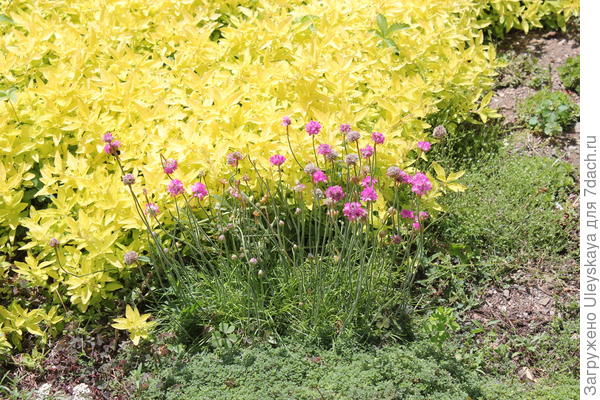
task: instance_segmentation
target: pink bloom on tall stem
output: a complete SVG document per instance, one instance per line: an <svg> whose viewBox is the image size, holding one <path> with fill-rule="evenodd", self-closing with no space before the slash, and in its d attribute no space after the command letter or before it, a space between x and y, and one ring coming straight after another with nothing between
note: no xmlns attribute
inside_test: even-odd
<svg viewBox="0 0 600 400"><path fill-rule="evenodd" d="M415 230L419 230L421 229L421 225L420 222L416 221L412 224L412 225Z"/></svg>
<svg viewBox="0 0 600 400"><path fill-rule="evenodd" d="M412 185L412 191L419 196L424 194L432 189L432 184L428 177L424 173L418 172L413 176L412 176L409 183Z"/></svg>
<svg viewBox="0 0 600 400"><path fill-rule="evenodd" d="M417 147L423 151L426 152L430 150L431 148L431 143L426 141L421 141L417 143Z"/></svg>
<svg viewBox="0 0 600 400"><path fill-rule="evenodd" d="M414 212L406 209L402 209L400 213L400 216L403 218L409 218L411 219L415 217L415 216Z"/></svg>
<svg viewBox="0 0 600 400"><path fill-rule="evenodd" d="M113 134L110 132L106 132L103 136L103 141L107 143L111 143L114 139Z"/></svg>
<svg viewBox="0 0 600 400"><path fill-rule="evenodd" d="M341 124L340 127L340 132L345 133L347 133L351 131L351 125L349 124Z"/></svg>
<svg viewBox="0 0 600 400"><path fill-rule="evenodd" d="M306 187L305 185L301 183L297 183L296 185L292 187L292 190L299 193L304 191Z"/></svg>
<svg viewBox="0 0 600 400"><path fill-rule="evenodd" d="M183 183L180 180L176 179L172 179L168 184L167 189L171 196L175 197L184 192L185 191Z"/></svg>
<svg viewBox="0 0 600 400"><path fill-rule="evenodd" d="M157 216L160 211L159 206L154 203L147 203L145 206L145 213L151 216Z"/></svg>
<svg viewBox="0 0 600 400"><path fill-rule="evenodd" d="M361 135L360 134L359 132L355 131L350 131L346 134L346 138L347 142L351 143L359 140Z"/></svg>
<svg viewBox="0 0 600 400"><path fill-rule="evenodd" d="M312 175L313 184L314 183L326 182L328 181L328 177L327 176L323 171L319 170L316 170Z"/></svg>
<svg viewBox="0 0 600 400"><path fill-rule="evenodd" d="M349 166L351 165L355 165L358 161L359 159L358 155L354 154L348 154L345 159L345 163Z"/></svg>
<svg viewBox="0 0 600 400"><path fill-rule="evenodd" d="M320 132L321 128L321 124L317 121L311 120L310 122L306 124L305 129L308 134L308 135L312 136L316 135Z"/></svg>
<svg viewBox="0 0 600 400"><path fill-rule="evenodd" d="M282 119L281 125L285 127L289 126L291 124L291 120L289 116L284 116Z"/></svg>
<svg viewBox="0 0 600 400"><path fill-rule="evenodd" d="M370 176L366 176L361 182L361 186L366 187L370 186L371 187L377 184L378 180Z"/></svg>
<svg viewBox="0 0 600 400"><path fill-rule="evenodd" d="M110 155L115 156L119 155L119 150L118 150L121 145L120 141L116 140L113 140L105 145L104 147L104 151L105 153Z"/></svg>
<svg viewBox="0 0 600 400"><path fill-rule="evenodd" d="M177 169L178 165L178 164L177 160L173 159L169 159L165 161L163 169L166 174L173 174L176 169Z"/></svg>
<svg viewBox="0 0 600 400"><path fill-rule="evenodd" d="M419 217L418 215L419 220L424 220L428 218L429 218L429 214L427 212L423 211L422 211L420 212L419 213Z"/></svg>
<svg viewBox="0 0 600 400"><path fill-rule="evenodd" d="M375 144L383 144L385 140L385 136L381 133L379 132L373 132L372 135L372 139Z"/></svg>
<svg viewBox="0 0 600 400"><path fill-rule="evenodd" d="M286 161L286 157L285 157L282 155L274 155L270 157L270 163L274 166L280 166Z"/></svg>
<svg viewBox="0 0 600 400"><path fill-rule="evenodd" d="M125 174L122 178L122 182L126 185L133 185L135 182L135 176L131 174Z"/></svg>
<svg viewBox="0 0 600 400"><path fill-rule="evenodd" d="M367 146L359 150L363 158L370 158L374 153L374 148L369 145L367 145Z"/></svg>
<svg viewBox="0 0 600 400"><path fill-rule="evenodd" d="M238 166L238 162L244 157L242 153L236 151L231 153L226 156L227 163L232 166L236 167Z"/></svg>
<svg viewBox="0 0 600 400"><path fill-rule="evenodd" d="M208 195L208 191L207 190L206 185L200 182L197 182L191 185L191 191L194 197L197 197L200 201Z"/></svg>
<svg viewBox="0 0 600 400"><path fill-rule="evenodd" d="M343 211L344 215L348 218L348 220L352 222L358 219L366 217L367 211L362 207L361 203L357 202L349 202L344 205Z"/></svg>
<svg viewBox="0 0 600 400"><path fill-rule="evenodd" d="M326 197L336 202L342 200L345 196L345 194L342 187L338 185L334 185L336 186L331 186L326 189L325 194Z"/></svg>
<svg viewBox="0 0 600 400"><path fill-rule="evenodd" d="M333 149L332 148L329 144L320 144L317 148L317 153L320 155L326 156L332 153Z"/></svg>
<svg viewBox="0 0 600 400"><path fill-rule="evenodd" d="M378 197L376 190L372 187L368 186L370 187L365 187L361 193L361 200L367 202L373 202L377 201Z"/></svg>
<svg viewBox="0 0 600 400"><path fill-rule="evenodd" d="M304 172L311 175L317 171L319 171L319 168L313 163L309 163L305 166L304 171Z"/></svg>

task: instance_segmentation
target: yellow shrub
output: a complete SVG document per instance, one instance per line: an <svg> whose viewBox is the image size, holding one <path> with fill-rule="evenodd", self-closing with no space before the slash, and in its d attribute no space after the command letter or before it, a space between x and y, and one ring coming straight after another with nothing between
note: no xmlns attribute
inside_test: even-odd
<svg viewBox="0 0 600 400"><path fill-rule="evenodd" d="M28 230L19 248L29 253L13 270L33 285L45 287L52 293L64 293L82 312L120 288L119 279L131 268L123 263L124 252L142 249L141 225L113 162L102 151L101 134L112 130L122 142L122 159L159 203L165 201L165 178L160 166L159 154L178 159L181 167L175 175L188 185L204 170L212 187L228 170L224 156L235 149L250 155L266 168L268 154L289 153L280 121L283 115L292 116L291 140L300 159L309 160L312 153L311 142L301 128L310 119L317 119L325 127L318 141L335 144L340 142L338 124L348 122L367 132L377 130L386 133L385 150L378 154L381 165L401 165L417 141L428 138L426 117L443 110L453 122L486 120L495 115L488 107L496 62L494 48L483 42L481 8L469 0L439 1L407 0L402 2L349 0L294 1L282 0L246 0L238 7L238 1L194 0L12 0L3 7L6 17L0 24L0 90L16 90L12 100L2 101L0 119L0 245L4 249L1 262L15 254L15 226L20 225ZM379 13L391 24L407 24L407 28L390 32L385 43L375 32ZM47 245L52 237L64 244L57 253ZM298 178L297 173L285 169L290 184ZM433 200L445 186L437 182ZM24 196L35 194L35 204Z"/></svg>

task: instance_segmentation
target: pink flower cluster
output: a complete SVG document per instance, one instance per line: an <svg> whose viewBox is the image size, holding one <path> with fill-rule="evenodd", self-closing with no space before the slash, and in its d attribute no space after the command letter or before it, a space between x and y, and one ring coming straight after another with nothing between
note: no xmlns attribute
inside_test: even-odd
<svg viewBox="0 0 600 400"><path fill-rule="evenodd" d="M195 182L191 187L191 191L194 197L196 197L200 200L201 200L207 196L208 196L208 192L205 184L204 184L200 182Z"/></svg>
<svg viewBox="0 0 600 400"><path fill-rule="evenodd" d="M176 179L172 179L168 184L167 186L167 190L173 198L180 194L185 192L185 189L183 184L180 180Z"/></svg>
<svg viewBox="0 0 600 400"><path fill-rule="evenodd" d="M232 166L237 167L240 160L244 158L243 154L238 151L236 151L227 155L226 158L227 163Z"/></svg>
<svg viewBox="0 0 600 400"><path fill-rule="evenodd" d="M418 216L413 211L405 209L403 209L400 213L400 217L407 219L413 219L413 223L412 224L413 228L417 230L421 229L421 222L429 217L428 213L424 211L419 212Z"/></svg>
<svg viewBox="0 0 600 400"><path fill-rule="evenodd" d="M381 133L379 132L373 132L372 135L372 139L375 144L383 144L385 140L385 136Z"/></svg>
<svg viewBox="0 0 600 400"><path fill-rule="evenodd" d="M428 177L422 172L418 172L413 176L412 176L408 182L412 185L412 191L419 196L423 195L432 189L432 184Z"/></svg>
<svg viewBox="0 0 600 400"><path fill-rule="evenodd" d="M318 170L313 173L312 174L312 179L315 184L322 182L326 182L328 181L328 177L322 170Z"/></svg>
<svg viewBox="0 0 600 400"><path fill-rule="evenodd" d="M310 122L306 124L305 129L308 134L308 135L313 136L319 134L322 128L320 123L316 121L312 120Z"/></svg>
<svg viewBox="0 0 600 400"><path fill-rule="evenodd" d="M367 146L361 149L360 150L361 156L366 159L370 158L374 153L374 148L371 146L367 145Z"/></svg>
<svg viewBox="0 0 600 400"><path fill-rule="evenodd" d="M326 189L325 194L326 198L330 199L335 202L341 201L345 196L345 194L342 187L338 185L334 185L336 186L331 186Z"/></svg>
<svg viewBox="0 0 600 400"><path fill-rule="evenodd" d="M270 162L273 166L277 166L278 167L282 165L286 160L286 159L287 158L282 155L274 155L270 157Z"/></svg>
<svg viewBox="0 0 600 400"><path fill-rule="evenodd" d="M426 141L420 141L417 143L417 147L423 151L426 152L430 150L431 148L431 143Z"/></svg>
<svg viewBox="0 0 600 400"><path fill-rule="evenodd" d="M106 154L114 156L118 156L119 154L119 150L118 150L121 145L120 141L114 139L114 138L111 132L107 132L102 137L104 142L106 143L103 150Z"/></svg>
<svg viewBox="0 0 600 400"><path fill-rule="evenodd" d="M366 217L367 215L367 210L362 207L361 203L357 202L349 202L344 205L343 211L344 215L348 218L348 220L352 222Z"/></svg>
<svg viewBox="0 0 600 400"><path fill-rule="evenodd" d="M409 184L412 188L410 189L419 196L421 196L426 193L432 189L432 184L428 177L424 173L420 172L414 173L416 174L412 176L403 171L397 167L393 166L388 168L386 175L396 180L396 182Z"/></svg>
<svg viewBox="0 0 600 400"><path fill-rule="evenodd" d="M169 159L165 161L163 169L166 174L173 174L176 169L177 169L178 165L178 164L177 160L173 159Z"/></svg>

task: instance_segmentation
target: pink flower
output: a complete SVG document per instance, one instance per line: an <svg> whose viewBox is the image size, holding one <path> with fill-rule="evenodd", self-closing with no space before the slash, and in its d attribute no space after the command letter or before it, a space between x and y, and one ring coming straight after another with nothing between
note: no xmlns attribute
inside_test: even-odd
<svg viewBox="0 0 600 400"><path fill-rule="evenodd" d="M130 174L127 174L122 177L122 182L126 185L131 185L135 183L135 179L134 175Z"/></svg>
<svg viewBox="0 0 600 400"><path fill-rule="evenodd" d="M360 139L360 133L356 131L349 131L346 135L346 140L351 143L356 141Z"/></svg>
<svg viewBox="0 0 600 400"><path fill-rule="evenodd" d="M347 133L351 131L351 125L349 124L341 124L340 127L340 132L345 133Z"/></svg>
<svg viewBox="0 0 600 400"><path fill-rule="evenodd" d="M159 206L154 203L147 203L145 206L145 213L151 216L156 216L160 211Z"/></svg>
<svg viewBox="0 0 600 400"><path fill-rule="evenodd" d="M329 144L320 144L317 148L317 153L321 155L326 156L332 153L333 150Z"/></svg>
<svg viewBox="0 0 600 400"><path fill-rule="evenodd" d="M291 124L291 120L289 116L284 116L282 119L281 125L285 127L289 126Z"/></svg>
<svg viewBox="0 0 600 400"><path fill-rule="evenodd" d="M206 185L200 182L195 182L191 187L191 191L194 197L197 197L200 201L208 195L208 191L207 190Z"/></svg>
<svg viewBox="0 0 600 400"><path fill-rule="evenodd" d="M367 176L362 180L361 185L361 186L366 187L370 186L371 187L377 184L378 180L369 176Z"/></svg>
<svg viewBox="0 0 600 400"><path fill-rule="evenodd" d="M171 196L175 197L184 192L185 191L183 183L179 180L175 179L170 181L167 187L167 189Z"/></svg>
<svg viewBox="0 0 600 400"><path fill-rule="evenodd" d="M229 190L229 194L234 198L239 199L241 199L241 193L236 188L232 187L231 187L227 190Z"/></svg>
<svg viewBox="0 0 600 400"><path fill-rule="evenodd" d="M305 166L304 171L304 172L311 175L315 172L319 170L319 168L313 163L309 163Z"/></svg>
<svg viewBox="0 0 600 400"><path fill-rule="evenodd" d="M400 216L403 218L409 218L411 219L415 217L415 216L414 212L406 209L402 209L400 213Z"/></svg>
<svg viewBox="0 0 600 400"><path fill-rule="evenodd" d="M331 186L326 189L325 194L326 197L336 202L342 200L345 196L345 194L342 187L338 185L334 185L336 186Z"/></svg>
<svg viewBox="0 0 600 400"><path fill-rule="evenodd" d="M386 172L386 175L394 179L398 180L402 171L401 169L395 166L392 166L388 168Z"/></svg>
<svg viewBox="0 0 600 400"><path fill-rule="evenodd" d="M107 143L111 143L114 139L114 138L111 132L106 132L103 136L103 141Z"/></svg>
<svg viewBox="0 0 600 400"><path fill-rule="evenodd" d="M431 148L431 143L426 141L421 141L417 143L417 147L425 152L429 151Z"/></svg>
<svg viewBox="0 0 600 400"><path fill-rule="evenodd" d="M427 212L423 211L419 212L419 214L418 219L420 220L424 220L428 218L429 218L429 214Z"/></svg>
<svg viewBox="0 0 600 400"><path fill-rule="evenodd" d="M396 234L391 236L391 240L393 244L400 244L401 242L401 236Z"/></svg>
<svg viewBox="0 0 600 400"><path fill-rule="evenodd" d="M105 153L110 155L115 156L119 155L119 150L118 150L121 145L120 141L116 140L113 140L105 145L104 147L104 151Z"/></svg>
<svg viewBox="0 0 600 400"><path fill-rule="evenodd" d="M383 144L385 140L385 136L381 133L379 132L373 132L372 135L372 139L375 144Z"/></svg>
<svg viewBox="0 0 600 400"><path fill-rule="evenodd" d="M362 201L371 202L377 201L378 197L376 190L372 187L365 187L361 193L361 199Z"/></svg>
<svg viewBox="0 0 600 400"><path fill-rule="evenodd" d="M297 183L296 185L292 187L292 190L299 193L304 191L306 187L305 185L301 183Z"/></svg>
<svg viewBox="0 0 600 400"><path fill-rule="evenodd" d="M354 154L348 154L345 159L345 163L350 166L350 165L354 165L358 162L359 158L358 155Z"/></svg>
<svg viewBox="0 0 600 400"><path fill-rule="evenodd" d="M282 155L274 155L270 157L270 163L274 166L281 166L286 160L286 158Z"/></svg>
<svg viewBox="0 0 600 400"><path fill-rule="evenodd" d="M165 161L164 167L163 169L166 174L171 174L177 169L178 165L178 164L177 160L173 159L169 159Z"/></svg>
<svg viewBox="0 0 600 400"><path fill-rule="evenodd" d="M418 172L413 176L411 177L409 182L412 186L412 191L419 196L424 194L432 189L432 184L428 177L424 173Z"/></svg>
<svg viewBox="0 0 600 400"><path fill-rule="evenodd" d="M421 229L421 225L420 223L415 221L412 225L415 230L419 230Z"/></svg>
<svg viewBox="0 0 600 400"><path fill-rule="evenodd" d="M310 122L306 124L305 129L309 136L317 135L320 132L321 128L321 124L317 121L311 120Z"/></svg>
<svg viewBox="0 0 600 400"><path fill-rule="evenodd" d="M319 170L318 170L312 174L312 177L313 183L326 182L328 181L328 177L327 176L323 171Z"/></svg>
<svg viewBox="0 0 600 400"><path fill-rule="evenodd" d="M357 202L349 202L344 205L343 212L346 217L347 217L350 222L354 221L358 219L366 217L367 211L362 207L361 203Z"/></svg>
<svg viewBox="0 0 600 400"><path fill-rule="evenodd" d="M371 157L374 153L374 148L369 145L367 145L367 146L359 150L363 158L367 158Z"/></svg>
<svg viewBox="0 0 600 400"><path fill-rule="evenodd" d="M232 166L237 167L239 161L244 158L243 154L237 151L231 153L226 156L227 163Z"/></svg>

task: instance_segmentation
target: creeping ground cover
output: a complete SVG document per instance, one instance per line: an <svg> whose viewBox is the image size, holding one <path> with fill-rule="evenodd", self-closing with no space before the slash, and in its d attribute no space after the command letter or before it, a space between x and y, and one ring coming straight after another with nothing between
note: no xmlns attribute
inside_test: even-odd
<svg viewBox="0 0 600 400"><path fill-rule="evenodd" d="M203 366L219 359L224 365L202 395L212 397L243 380L240 369L293 356L289 374L301 389L284 385L263 396L382 397L496 398L503 389L494 379L479 379L483 364L458 348L448 357L447 346L465 327L460 305L422 293L441 278L462 294L474 281L463 265L490 265L506 254L534 258L554 240L562 241L550 255L558 257L569 251L570 221L556 213L572 190L571 169L548 158L515 158L505 148L499 112L490 106L495 89L532 79L506 56L497 57L495 41L513 32L543 28L566 31L580 10L575 0L304 1L130 0L0 0L0 293L0 364L8 373L0 382L0 391L18 385L95 398L173 398L199 391L184 382L207 375L177 366L182 362ZM532 133L558 139L577 123L578 108L566 92L545 90L519 105L519 120ZM566 88L578 88L578 65L571 60L558 72ZM366 387L347 391L336 377L346 370ZM420 361L397 376L392 366L400 359ZM536 223L523 228L519 249L512 239L523 217ZM503 183L528 170L537 171L515 187ZM228 398L246 398L257 391L244 386ZM506 217L522 196L529 209ZM84 377L73 375L83 362L91 372ZM556 228L537 236L534 230L556 222ZM498 82L499 70L510 84ZM550 85L550 68L542 86ZM511 396L522 391L510 385Z"/></svg>

